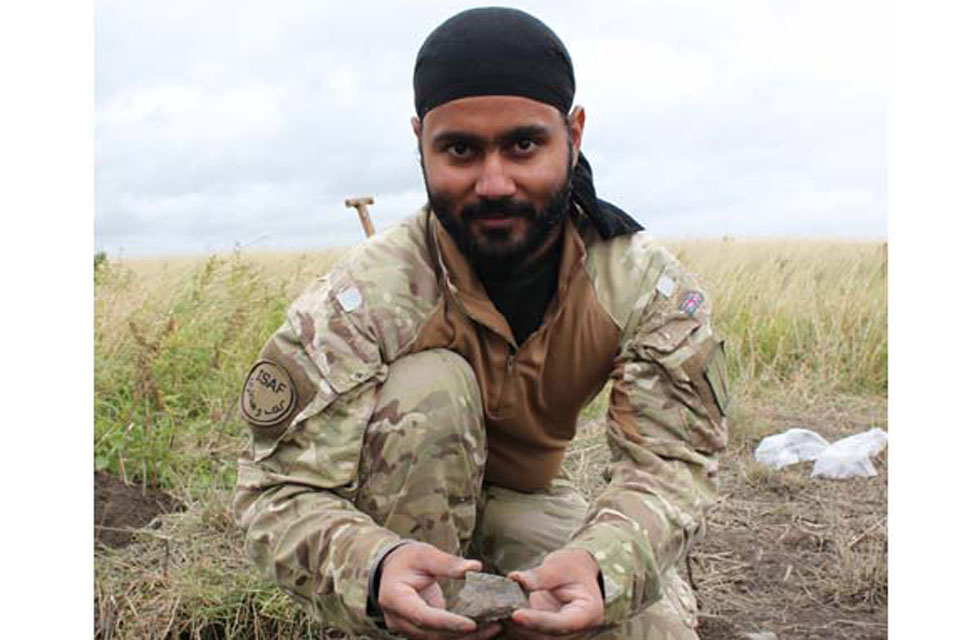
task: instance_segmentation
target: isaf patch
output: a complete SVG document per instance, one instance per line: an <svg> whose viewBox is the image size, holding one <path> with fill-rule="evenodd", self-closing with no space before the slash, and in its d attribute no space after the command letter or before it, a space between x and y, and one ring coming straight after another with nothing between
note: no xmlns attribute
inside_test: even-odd
<svg viewBox="0 0 960 640"><path fill-rule="evenodd" d="M261 360L253 366L244 383L240 404L241 414L251 425L259 427L270 427L278 424L290 416L296 404L296 389L290 376L283 367L269 360Z"/></svg>
<svg viewBox="0 0 960 640"><path fill-rule="evenodd" d="M678 309L690 317L692 317L702 304L704 300L704 297L702 293L698 291L687 291L683 296L679 305Z"/></svg>

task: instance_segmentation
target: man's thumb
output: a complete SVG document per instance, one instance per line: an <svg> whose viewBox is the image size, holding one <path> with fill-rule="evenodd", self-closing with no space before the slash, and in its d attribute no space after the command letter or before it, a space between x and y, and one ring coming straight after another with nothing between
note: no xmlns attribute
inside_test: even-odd
<svg viewBox="0 0 960 640"><path fill-rule="evenodd" d="M425 567L430 573L436 576L451 578L463 578L465 573L469 571L480 571L482 567L482 562L475 560L469 560L445 553L438 550L426 558Z"/></svg>
<svg viewBox="0 0 960 640"><path fill-rule="evenodd" d="M530 570L526 571L516 571L509 573L507 577L519 583L524 590L529 593L530 592L543 589L542 581L536 570Z"/></svg>

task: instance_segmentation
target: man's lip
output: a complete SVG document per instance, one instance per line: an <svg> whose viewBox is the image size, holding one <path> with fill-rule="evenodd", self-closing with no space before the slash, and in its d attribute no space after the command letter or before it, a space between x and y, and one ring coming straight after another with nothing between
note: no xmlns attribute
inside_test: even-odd
<svg viewBox="0 0 960 640"><path fill-rule="evenodd" d="M520 218L520 216L498 216L496 217L488 217L474 218L474 222L483 227L490 228L502 228L511 226L517 222Z"/></svg>

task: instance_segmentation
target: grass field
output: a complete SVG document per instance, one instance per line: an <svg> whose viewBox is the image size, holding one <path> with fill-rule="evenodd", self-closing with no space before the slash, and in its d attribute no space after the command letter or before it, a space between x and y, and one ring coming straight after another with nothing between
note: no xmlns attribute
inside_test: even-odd
<svg viewBox="0 0 960 640"><path fill-rule="evenodd" d="M690 555L689 569L700 599L702 638L728 638L744 631L771 630L791 638L886 638L886 460L881 454L877 478L837 481L809 479L809 464L773 473L753 463L751 453L761 436L793 426L811 427L830 439L876 426L886 429L887 351L886 244L880 243L715 240L668 244L713 295L716 328L725 338L736 402L730 419L731 445L723 460L721 505L711 516L708 538ZM241 537L229 518L228 501L235 475L235 461L247 444L243 427L236 417L235 399L244 376L264 341L281 321L285 306L307 283L330 267L343 251L310 254L232 254L207 258L104 262L95 268L95 466L145 494L160 486L184 507L133 531L133 544L115 549L100 545L95 550L97 637L322 637L329 634L305 619L275 588L256 577L243 555ZM584 412L580 434L571 446L566 463L586 494L595 492L606 456L601 421L606 398L600 397Z"/></svg>

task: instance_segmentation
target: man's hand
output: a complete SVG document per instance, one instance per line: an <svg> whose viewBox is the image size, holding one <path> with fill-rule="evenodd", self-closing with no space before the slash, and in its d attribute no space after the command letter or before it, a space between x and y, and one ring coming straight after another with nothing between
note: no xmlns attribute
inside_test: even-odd
<svg viewBox="0 0 960 640"><path fill-rule="evenodd" d="M455 578L462 579L467 571L479 571L482 566L479 561L460 558L443 552L428 544L414 542L402 545L388 555L382 562L378 603L384 615L384 621L391 631L416 640L487 640L501 631L501 625L494 623L484 625L478 628L474 620L446 611L444 599L437 578Z"/></svg>
<svg viewBox="0 0 960 640"><path fill-rule="evenodd" d="M513 572L508 577L517 581L529 594L530 608L520 609L514 612L511 617L510 632L527 640L541 640L545 638L574 638L584 635L600 626L603 622L604 606L598 583L599 567L590 553L581 549L562 549L548 554L539 567L523 572Z"/></svg>

